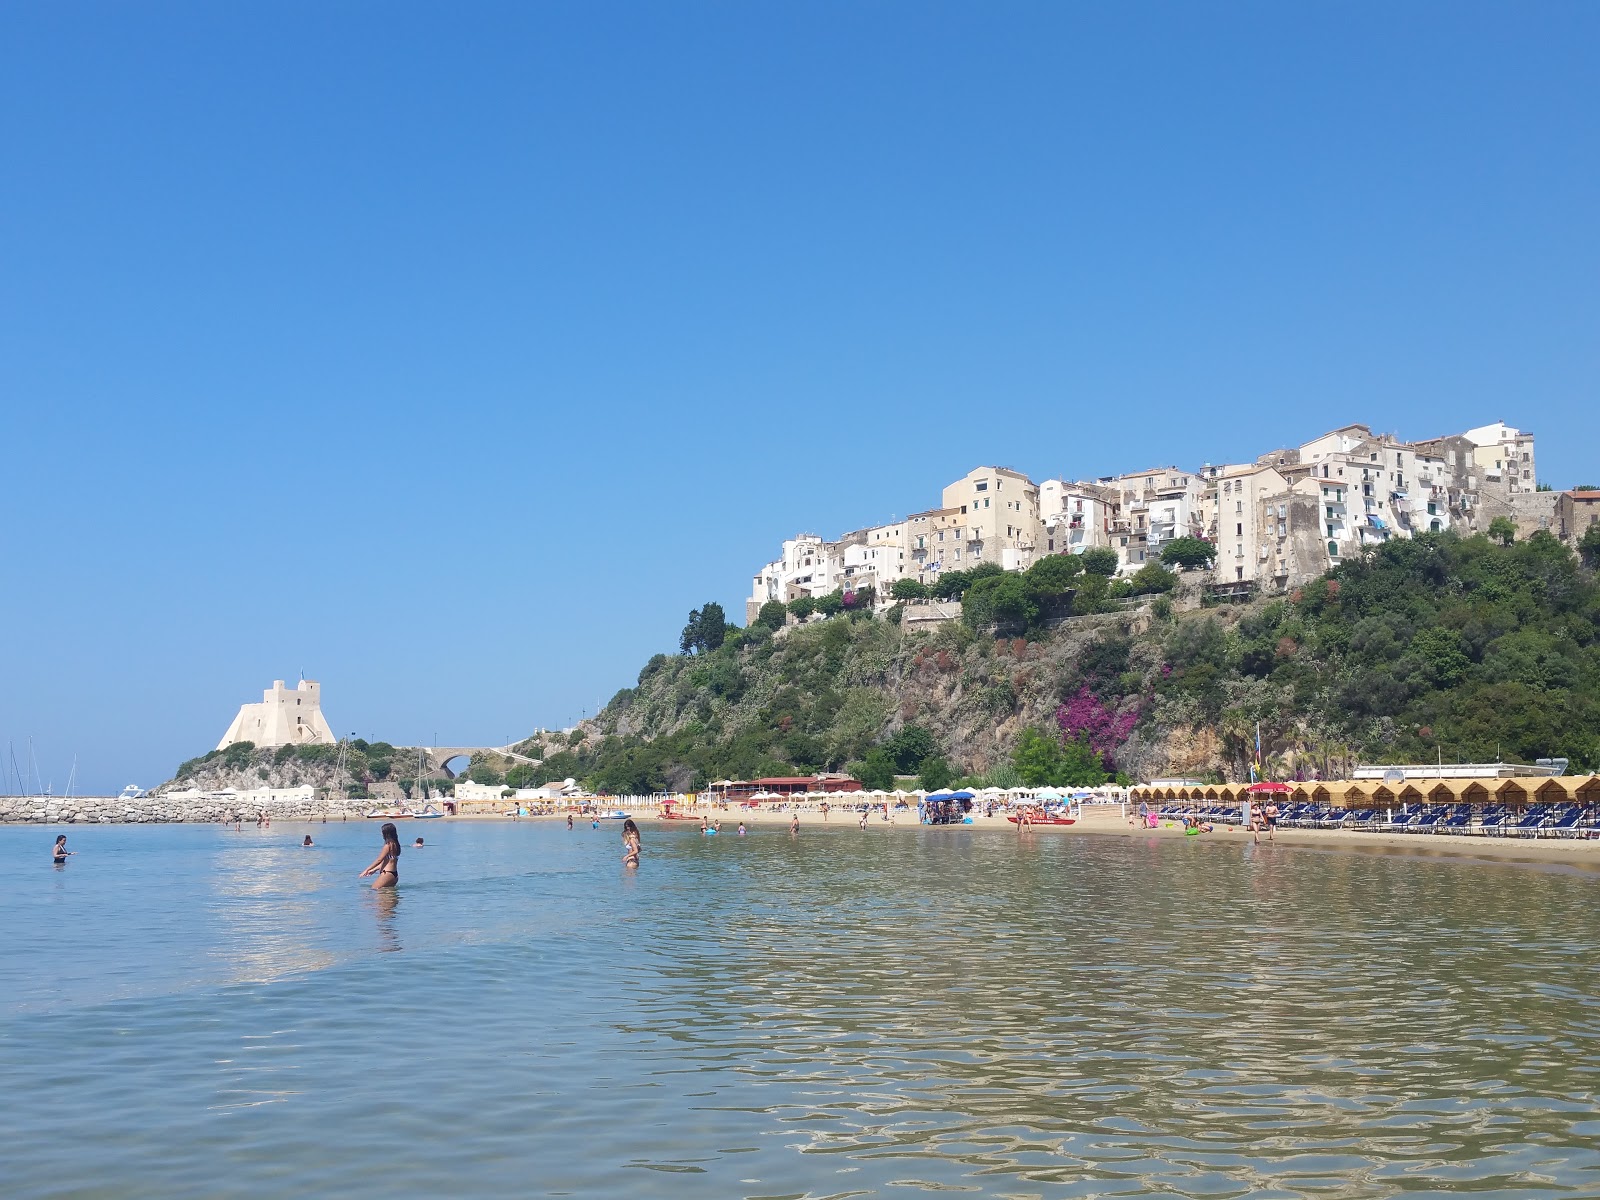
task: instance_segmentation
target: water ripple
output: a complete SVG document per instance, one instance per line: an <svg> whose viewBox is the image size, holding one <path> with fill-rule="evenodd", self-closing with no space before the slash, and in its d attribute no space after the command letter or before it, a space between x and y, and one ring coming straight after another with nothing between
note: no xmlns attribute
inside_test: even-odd
<svg viewBox="0 0 1600 1200"><path fill-rule="evenodd" d="M6 1196L229 1197L291 1194L822 1198L937 1193L1014 1197L1341 1197L1600 1194L1596 1077L1600 1067L1600 963L1592 877L1452 862L1111 838L1038 838L942 830L861 836L854 828L709 840L673 830L647 830L644 868L621 874L611 830L438 824L425 851L403 856L400 894L375 895L353 876L372 856L373 830L358 824L311 827L319 847L301 852L297 827L261 833L185 828L72 830L80 856L62 873L32 863L42 830L5 831L0 846L0 1118L8 1132Z"/></svg>

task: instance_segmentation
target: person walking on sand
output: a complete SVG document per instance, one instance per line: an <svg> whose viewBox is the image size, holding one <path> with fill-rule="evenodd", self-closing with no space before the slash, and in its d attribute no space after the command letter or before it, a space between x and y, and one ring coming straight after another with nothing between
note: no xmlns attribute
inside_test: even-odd
<svg viewBox="0 0 1600 1200"><path fill-rule="evenodd" d="M64 865L69 854L76 853L66 850L67 834L57 835L53 850L53 863L57 865Z"/></svg>
<svg viewBox="0 0 1600 1200"><path fill-rule="evenodd" d="M372 885L374 889L395 888L398 883L398 859L401 853L401 848L396 827L392 822L385 822L380 830L384 841L383 849L373 863L360 874L361 878L377 875L376 881Z"/></svg>
<svg viewBox="0 0 1600 1200"><path fill-rule="evenodd" d="M630 867L637 867L640 861L641 841L639 829L632 818L626 818L623 824L622 839L624 848L623 865Z"/></svg>

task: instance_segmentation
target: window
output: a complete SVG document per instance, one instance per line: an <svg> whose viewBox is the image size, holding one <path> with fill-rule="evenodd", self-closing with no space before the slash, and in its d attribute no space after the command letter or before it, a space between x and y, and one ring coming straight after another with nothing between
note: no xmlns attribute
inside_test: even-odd
<svg viewBox="0 0 1600 1200"><path fill-rule="evenodd" d="M986 509L990 507L990 503L989 498L985 497L983 507Z"/></svg>
<svg viewBox="0 0 1600 1200"><path fill-rule="evenodd" d="M1238 500L1240 501L1236 501L1236 513L1242 513L1242 500Z"/></svg>
<svg viewBox="0 0 1600 1200"><path fill-rule="evenodd" d="M975 486L975 490L979 492L987 491L988 485L987 481L982 482L978 482Z"/></svg>
<svg viewBox="0 0 1600 1200"><path fill-rule="evenodd" d="M1328 541L1328 552L1330 557L1337 558L1339 555L1338 543L1334 541Z"/></svg>
<svg viewBox="0 0 1600 1200"><path fill-rule="evenodd" d="M1236 523L1236 536L1242 536L1242 523Z"/></svg>

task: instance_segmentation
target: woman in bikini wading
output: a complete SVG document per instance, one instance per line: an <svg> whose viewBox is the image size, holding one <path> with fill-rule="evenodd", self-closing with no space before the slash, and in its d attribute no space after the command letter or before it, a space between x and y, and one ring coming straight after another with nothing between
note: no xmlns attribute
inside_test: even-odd
<svg viewBox="0 0 1600 1200"><path fill-rule="evenodd" d="M396 827L392 822L385 822L380 830L385 843L377 859L359 877L377 876L372 888L379 889L396 887L398 882L398 859L401 853L401 848Z"/></svg>

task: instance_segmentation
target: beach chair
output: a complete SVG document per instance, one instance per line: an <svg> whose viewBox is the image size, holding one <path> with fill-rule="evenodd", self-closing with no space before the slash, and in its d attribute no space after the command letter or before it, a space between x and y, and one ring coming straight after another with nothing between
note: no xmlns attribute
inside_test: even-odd
<svg viewBox="0 0 1600 1200"><path fill-rule="evenodd" d="M1549 819L1550 813L1545 805L1534 805L1529 807L1521 819L1504 827L1504 832L1511 836L1533 836L1535 831Z"/></svg>
<svg viewBox="0 0 1600 1200"><path fill-rule="evenodd" d="M1536 830L1536 836L1570 837L1583 835L1580 826L1584 813L1580 808L1572 808L1560 813Z"/></svg>
<svg viewBox="0 0 1600 1200"><path fill-rule="evenodd" d="M1429 808L1421 812L1413 822L1405 827L1407 832L1433 832L1447 814L1449 810L1442 808Z"/></svg>
<svg viewBox="0 0 1600 1200"><path fill-rule="evenodd" d="M1385 821L1380 818L1372 824L1374 828L1384 831L1404 831L1410 828L1417 820L1420 814L1415 810L1397 813L1392 819Z"/></svg>
<svg viewBox="0 0 1600 1200"><path fill-rule="evenodd" d="M1472 816L1470 807L1464 806L1452 812L1436 826L1436 830L1455 832L1466 830L1470 827Z"/></svg>
<svg viewBox="0 0 1600 1200"><path fill-rule="evenodd" d="M1505 832L1505 822L1508 815L1504 812L1486 812L1482 816L1478 825L1475 829L1469 827L1469 831L1486 835L1496 836L1501 835Z"/></svg>
<svg viewBox="0 0 1600 1200"><path fill-rule="evenodd" d="M1331 829L1339 829L1345 827L1357 814L1345 809L1331 809L1324 810L1316 823L1318 828Z"/></svg>

